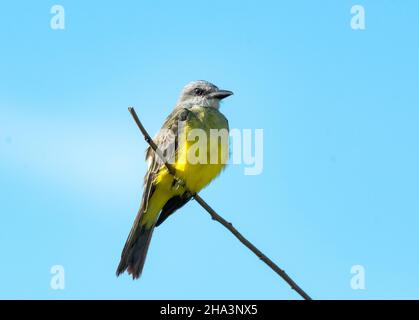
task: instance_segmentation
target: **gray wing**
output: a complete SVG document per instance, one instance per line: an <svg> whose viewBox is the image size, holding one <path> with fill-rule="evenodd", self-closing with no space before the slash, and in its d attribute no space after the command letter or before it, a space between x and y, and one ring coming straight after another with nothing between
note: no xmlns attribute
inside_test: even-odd
<svg viewBox="0 0 419 320"><path fill-rule="evenodd" d="M141 205L125 244L121 255L121 259L116 272L117 276L127 270L135 279L140 276L145 260L152 233L153 228L144 228L138 224L142 217L147 210L149 200L155 189L154 181L156 176L163 165L163 161L156 155L153 150L149 147L146 152L146 159L150 165L144 180L144 191ZM166 120L162 128L154 140L161 152L166 156L171 153L176 153L178 140L177 133L179 126L183 124L189 113L186 109L176 108L169 116ZM171 201L166 207L165 211L173 210L176 201Z"/></svg>
<svg viewBox="0 0 419 320"><path fill-rule="evenodd" d="M174 163L177 152L178 144L178 134L179 126L182 126L185 122L189 114L188 110L184 108L175 108L172 113L168 116L159 132L154 139L153 139L165 158L170 163ZM154 150L149 146L146 150L146 160L148 163L148 170L144 178L144 190L142 200L143 213L147 210L148 202L152 195L155 189L154 183L156 176L164 164L162 160L159 156L155 154Z"/></svg>

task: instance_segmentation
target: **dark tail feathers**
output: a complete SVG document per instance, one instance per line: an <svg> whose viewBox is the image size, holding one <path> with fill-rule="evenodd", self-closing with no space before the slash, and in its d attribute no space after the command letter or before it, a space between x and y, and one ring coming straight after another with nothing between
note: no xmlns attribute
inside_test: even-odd
<svg viewBox="0 0 419 320"><path fill-rule="evenodd" d="M127 270L130 275L132 275L133 279L138 279L142 272L146 258L147 253L154 227L148 228L144 226L140 226L136 225L138 226L134 226L127 240L123 251L121 256L121 260L118 267L116 272L117 276L118 276Z"/></svg>

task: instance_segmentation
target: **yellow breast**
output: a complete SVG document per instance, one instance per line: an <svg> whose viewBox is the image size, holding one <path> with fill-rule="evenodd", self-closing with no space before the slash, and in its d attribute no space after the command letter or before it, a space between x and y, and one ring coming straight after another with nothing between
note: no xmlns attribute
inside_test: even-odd
<svg viewBox="0 0 419 320"><path fill-rule="evenodd" d="M212 108L195 107L190 109L191 113L186 122L183 132L179 138L179 144L175 166L178 177L184 180L189 190L193 192L198 192L218 176L225 166L229 155L228 122L224 116L217 110Z"/></svg>

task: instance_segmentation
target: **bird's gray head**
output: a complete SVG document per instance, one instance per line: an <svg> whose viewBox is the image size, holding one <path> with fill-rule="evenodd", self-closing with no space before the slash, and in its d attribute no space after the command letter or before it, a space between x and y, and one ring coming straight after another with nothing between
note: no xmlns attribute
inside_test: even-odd
<svg viewBox="0 0 419 320"><path fill-rule="evenodd" d="M189 107L195 105L206 107L210 107L218 109L220 104L221 100L233 94L233 92L226 90L221 90L213 84L207 81L201 80L191 82L184 87L179 98L178 102L178 106Z"/></svg>

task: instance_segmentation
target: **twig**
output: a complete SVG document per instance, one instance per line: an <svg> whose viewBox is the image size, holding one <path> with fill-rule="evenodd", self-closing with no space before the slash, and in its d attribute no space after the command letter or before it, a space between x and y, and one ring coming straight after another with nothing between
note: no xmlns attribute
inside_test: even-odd
<svg viewBox="0 0 419 320"><path fill-rule="evenodd" d="M197 194L190 193L187 189L185 185L184 187L188 193L193 194L193 198L211 215L212 219L220 223L226 228L242 243L248 248L260 259L266 264L275 272L297 292L300 296L306 300L311 300L311 297L302 289L297 285L293 279L289 277L287 273L277 265L258 249L249 241L229 222L223 218L213 209ZM160 158L162 160L168 171L175 179L179 180L176 176L176 171L174 167L166 161L161 151L152 139L140 121L133 107L129 107L128 109L133 118L147 142Z"/></svg>

